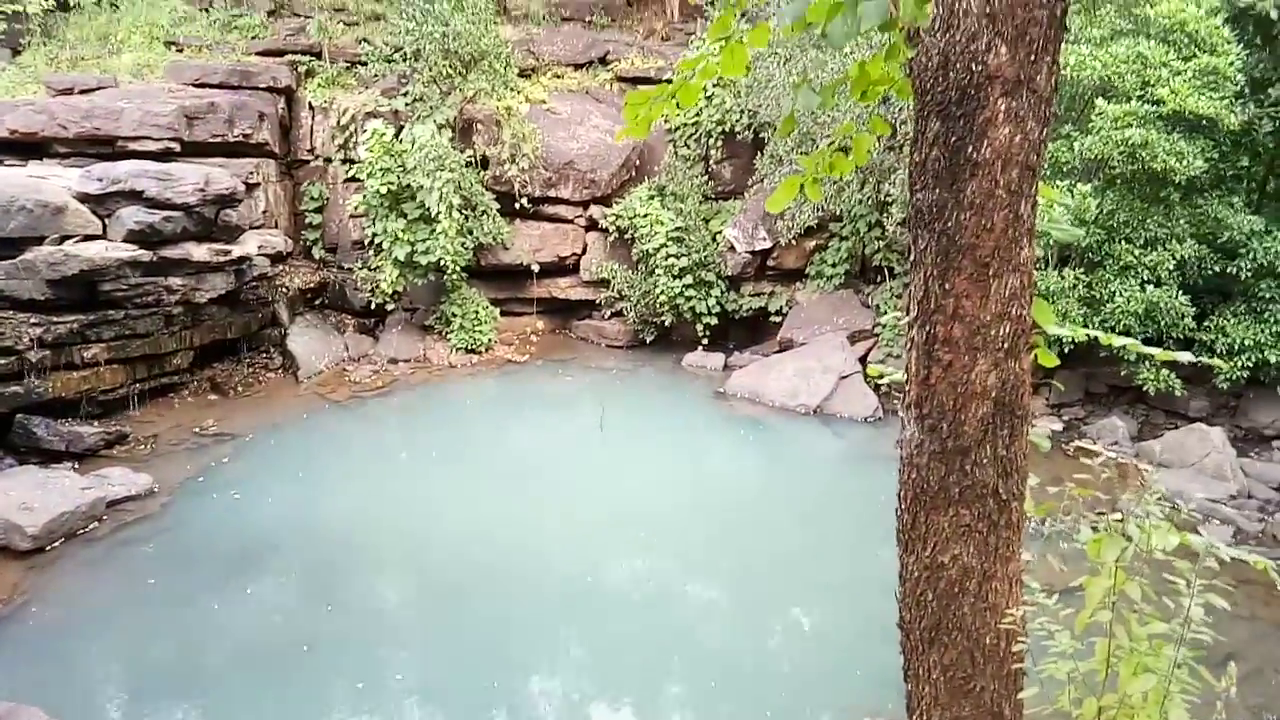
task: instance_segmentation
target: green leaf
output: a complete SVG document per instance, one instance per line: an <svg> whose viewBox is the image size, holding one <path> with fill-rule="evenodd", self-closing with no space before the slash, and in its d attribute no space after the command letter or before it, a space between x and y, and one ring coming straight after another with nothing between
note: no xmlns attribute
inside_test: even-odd
<svg viewBox="0 0 1280 720"><path fill-rule="evenodd" d="M861 0L859 4L859 30L863 32L876 28L889 19L890 15L890 0Z"/></svg>
<svg viewBox="0 0 1280 720"><path fill-rule="evenodd" d="M765 210L772 214L781 214L792 204L800 192L802 183L802 177L798 175L789 175L781 181L765 202Z"/></svg>
<svg viewBox="0 0 1280 720"><path fill-rule="evenodd" d="M800 109L806 112L811 112L817 109L822 101L821 96L808 84L806 83L797 88L796 94L795 103Z"/></svg>
<svg viewBox="0 0 1280 720"><path fill-rule="evenodd" d="M897 98L902 101L907 102L911 101L914 95L911 83L908 77L904 76L895 82L892 91Z"/></svg>
<svg viewBox="0 0 1280 720"><path fill-rule="evenodd" d="M867 132L859 132L852 137L851 144L851 154L854 162L857 167L861 167L867 164L870 160L871 156L871 152L875 145L875 138Z"/></svg>
<svg viewBox="0 0 1280 720"><path fill-rule="evenodd" d="M837 50L846 47L858 34L856 23L856 17L851 17L849 12L841 12L833 18L824 28L823 38L830 47ZM856 2L851 1L844 3L846 7L852 6L856 8Z"/></svg>
<svg viewBox="0 0 1280 720"><path fill-rule="evenodd" d="M810 177L803 182L803 190L806 197L811 203L817 204L822 202L823 198L823 190L819 179L815 177Z"/></svg>
<svg viewBox="0 0 1280 720"><path fill-rule="evenodd" d="M702 83L693 80L689 80L680 85L676 90L675 94L677 103L680 109L686 109L693 106L700 100L702 92Z"/></svg>
<svg viewBox="0 0 1280 720"><path fill-rule="evenodd" d="M868 127L872 134L881 137L885 137L892 133L892 127L880 114L872 114L868 121Z"/></svg>
<svg viewBox="0 0 1280 720"><path fill-rule="evenodd" d="M1047 348L1043 347L1038 347L1034 349L1033 356L1036 363L1042 367L1047 368L1053 368L1058 366L1062 363L1055 353Z"/></svg>
<svg viewBox="0 0 1280 720"><path fill-rule="evenodd" d="M1031 308L1031 316L1036 325L1042 328L1052 328L1058 325L1057 319L1052 307L1049 303L1040 296L1033 297Z"/></svg>
<svg viewBox="0 0 1280 720"><path fill-rule="evenodd" d="M730 78L741 78L746 76L749 63L749 53L746 45L739 41L734 41L727 44L722 53L720 63L721 75Z"/></svg>
<svg viewBox="0 0 1280 720"><path fill-rule="evenodd" d="M708 27L706 33L708 40L713 41L723 40L731 35L734 29L736 17L731 7L728 7Z"/></svg>
<svg viewBox="0 0 1280 720"><path fill-rule="evenodd" d="M771 38L771 26L766 22L761 22L754 27L748 34L746 40L746 45L752 49L763 49L767 47Z"/></svg>
<svg viewBox="0 0 1280 720"><path fill-rule="evenodd" d="M780 122L775 132L775 136L780 139L790 136L795 130L797 123L794 112L789 112Z"/></svg>

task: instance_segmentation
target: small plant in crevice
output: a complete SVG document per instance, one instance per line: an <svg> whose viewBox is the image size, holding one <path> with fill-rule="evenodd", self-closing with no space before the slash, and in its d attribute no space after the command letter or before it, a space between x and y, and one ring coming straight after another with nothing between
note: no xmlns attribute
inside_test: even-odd
<svg viewBox="0 0 1280 720"><path fill-rule="evenodd" d="M606 214L604 225L613 235L630 240L635 269L607 263L601 270L608 284L603 301L622 313L646 340L653 340L662 331L687 322L705 339L730 308L733 292L725 276L722 229L727 218L722 203L710 201L708 181L697 166L668 161L658 177L645 181L617 202Z"/></svg>
<svg viewBox="0 0 1280 720"><path fill-rule="evenodd" d="M373 121L363 129L354 173L364 183L359 202L363 211L369 256L359 275L377 302L392 304L407 285L438 276L446 283L446 295L434 321L455 348L470 351L486 350L496 336L497 311L480 294L466 284L466 272L481 247L505 244L510 231L493 196L486 189L473 158L457 147L447 129L427 122L412 123L398 132L384 121Z"/></svg>
<svg viewBox="0 0 1280 720"><path fill-rule="evenodd" d="M324 237L324 212L329 199L329 188L323 181L313 180L302 185L299 205L302 215L302 223L301 236L312 257L319 261L325 258Z"/></svg>

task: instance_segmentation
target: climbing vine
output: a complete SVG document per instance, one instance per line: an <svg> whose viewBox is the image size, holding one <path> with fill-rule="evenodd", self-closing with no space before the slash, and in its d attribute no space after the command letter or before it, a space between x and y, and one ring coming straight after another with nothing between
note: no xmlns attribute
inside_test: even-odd
<svg viewBox="0 0 1280 720"><path fill-rule="evenodd" d="M318 260L323 258L325 252L323 235L324 227L324 211L329 198L329 191L327 186L323 181L313 180L302 185L299 206L302 216L302 227L301 232L302 238L313 258Z"/></svg>

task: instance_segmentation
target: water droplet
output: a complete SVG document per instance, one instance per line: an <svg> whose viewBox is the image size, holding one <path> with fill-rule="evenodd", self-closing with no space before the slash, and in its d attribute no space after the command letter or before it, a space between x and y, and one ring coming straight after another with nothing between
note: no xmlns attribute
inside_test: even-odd
<svg viewBox="0 0 1280 720"><path fill-rule="evenodd" d="M398 680L403 680L403 675L397 673L394 677L395 680L400 681Z"/></svg>
<svg viewBox="0 0 1280 720"><path fill-rule="evenodd" d="M251 586L250 588L246 588L246 594L251 594L252 591Z"/></svg>
<svg viewBox="0 0 1280 720"><path fill-rule="evenodd" d="M149 584L155 584L155 579L148 579L147 582Z"/></svg>
<svg viewBox="0 0 1280 720"><path fill-rule="evenodd" d="M307 645L303 645L302 648L303 652L308 652L309 650L309 646Z"/></svg>
<svg viewBox="0 0 1280 720"><path fill-rule="evenodd" d="M364 684L362 682L360 683L356 683L356 688L358 689L362 689Z"/></svg>

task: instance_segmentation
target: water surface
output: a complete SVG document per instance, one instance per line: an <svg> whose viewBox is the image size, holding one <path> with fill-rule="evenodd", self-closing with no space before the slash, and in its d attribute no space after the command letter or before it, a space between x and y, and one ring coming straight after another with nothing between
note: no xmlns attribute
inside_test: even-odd
<svg viewBox="0 0 1280 720"><path fill-rule="evenodd" d="M610 370L547 362L412 388L373 400L326 408L230 445L225 460L186 484L165 511L65 554L30 602L0 624L0 698L42 706L59 720L321 720L427 718L442 720L714 720L840 718L901 714L894 587L895 429L736 409L715 395L703 380L666 364Z"/></svg>

